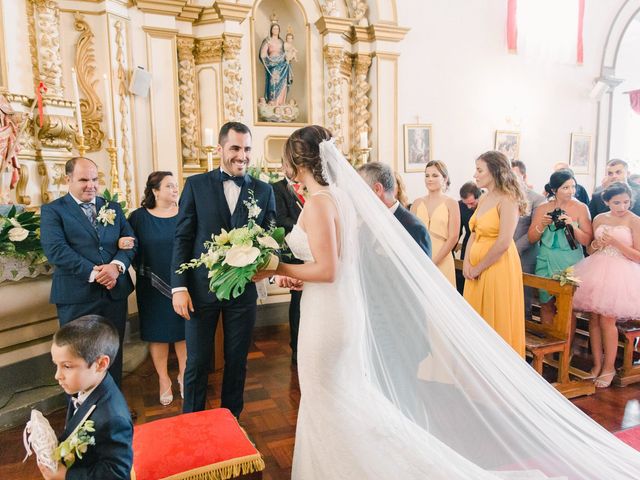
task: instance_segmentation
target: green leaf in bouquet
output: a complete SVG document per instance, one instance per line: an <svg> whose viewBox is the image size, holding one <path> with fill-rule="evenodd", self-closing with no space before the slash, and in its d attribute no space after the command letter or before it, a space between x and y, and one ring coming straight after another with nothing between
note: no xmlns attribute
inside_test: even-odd
<svg viewBox="0 0 640 480"><path fill-rule="evenodd" d="M282 227L277 227L270 234L281 246L284 241L285 235L285 229Z"/></svg>

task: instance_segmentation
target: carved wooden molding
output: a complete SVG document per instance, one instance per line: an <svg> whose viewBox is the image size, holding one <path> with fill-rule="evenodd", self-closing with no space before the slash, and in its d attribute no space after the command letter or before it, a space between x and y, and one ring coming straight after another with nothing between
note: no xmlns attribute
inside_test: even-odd
<svg viewBox="0 0 640 480"><path fill-rule="evenodd" d="M60 25L59 10L57 3L53 0L29 0L34 9L34 32L36 40L36 57L39 68L39 79L44 82L48 89L46 96L61 98L64 96L64 89L62 83L62 63L60 47L60 33L59 29Z"/></svg>
<svg viewBox="0 0 640 480"><path fill-rule="evenodd" d="M73 140L77 131L77 126L74 118L70 116L50 115L43 115L43 125L37 129L37 133L38 139L42 147L56 149L64 149L71 151L75 144Z"/></svg>
<svg viewBox="0 0 640 480"><path fill-rule="evenodd" d="M132 173L133 169L131 157L131 148L129 136L129 129L128 125L129 113L128 79L126 70L125 27L122 21L115 22L116 36L116 42L117 48L116 52L119 110L121 116L120 120L121 146L122 152L123 176L125 188L125 198L128 205L133 205L132 189L133 177Z"/></svg>
<svg viewBox="0 0 640 480"><path fill-rule="evenodd" d="M371 130L370 123L371 114L368 109L371 102L369 95L371 86L367 79L369 70L372 63L371 55L367 54L359 54L354 58L355 68L355 79L353 87L352 106L354 126L352 140L352 150L356 150L361 147L359 141L361 132L366 132L369 139Z"/></svg>
<svg viewBox="0 0 640 480"><path fill-rule="evenodd" d="M100 151L105 134L100 127L103 118L101 101L95 90L95 86L98 82L95 76L96 65L95 46L95 37L89 25L81 14L76 11L74 27L81 33L76 45L75 67L78 75L79 87L87 98L80 100L84 137L84 142L89 152Z"/></svg>
<svg viewBox="0 0 640 480"><path fill-rule="evenodd" d="M336 146L341 147L343 143L342 118L343 113L342 90L341 84L342 80L341 67L343 59L343 48L338 46L330 46L328 45L324 47L324 54L328 75L326 95L326 112L329 129L332 133L336 142Z"/></svg>
<svg viewBox="0 0 640 480"><path fill-rule="evenodd" d="M223 36L223 87L224 109L224 117L225 121L242 121L244 116L242 104L242 74L240 61L238 57L241 47L241 35L229 34L224 33Z"/></svg>
<svg viewBox="0 0 640 480"><path fill-rule="evenodd" d="M195 40L195 61L196 65L208 63L219 63L222 59L223 40L222 37L214 37Z"/></svg>
<svg viewBox="0 0 640 480"><path fill-rule="evenodd" d="M198 125L196 80L194 51L195 47L195 42L193 38L187 37L177 37L178 59L179 99L180 107L180 119L182 150L183 163L199 163L196 146L197 140L197 136L199 129Z"/></svg>

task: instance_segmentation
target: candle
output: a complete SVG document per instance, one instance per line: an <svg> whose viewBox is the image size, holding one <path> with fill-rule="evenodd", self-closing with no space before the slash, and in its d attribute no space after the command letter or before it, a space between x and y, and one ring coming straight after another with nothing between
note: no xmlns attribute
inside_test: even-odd
<svg viewBox="0 0 640 480"><path fill-rule="evenodd" d="M361 149L364 149L368 148L368 136L367 131L362 131L360 134L360 139L359 144Z"/></svg>
<svg viewBox="0 0 640 480"><path fill-rule="evenodd" d="M213 129L209 128L205 128L204 131L205 135L205 139L204 142L205 146L213 146L214 144L214 136Z"/></svg>
<svg viewBox="0 0 640 480"><path fill-rule="evenodd" d="M111 97L107 78L107 74L103 74L104 96L105 117L108 133L107 139L114 139L113 123L111 105Z"/></svg>
<svg viewBox="0 0 640 480"><path fill-rule="evenodd" d="M80 105L80 100L78 88L77 74L76 73L75 68L72 68L72 83L74 94L75 103L76 109L76 119L78 127L78 132L79 136L83 136L83 132L82 119Z"/></svg>

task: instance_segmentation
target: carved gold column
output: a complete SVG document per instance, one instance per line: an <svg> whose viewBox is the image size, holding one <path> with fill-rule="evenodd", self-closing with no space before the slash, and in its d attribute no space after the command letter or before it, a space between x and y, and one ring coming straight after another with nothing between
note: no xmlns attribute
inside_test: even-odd
<svg viewBox="0 0 640 480"><path fill-rule="evenodd" d="M341 87L342 79L341 68L343 61L343 48L338 46L324 46L324 54L328 76L326 84L326 108L327 124L335 139L338 147L342 147L343 141L342 121L343 109L342 89Z"/></svg>
<svg viewBox="0 0 640 480"><path fill-rule="evenodd" d="M101 101L95 89L98 81L95 77L96 64L95 47L95 37L89 25L80 13L76 12L74 26L77 31L81 32L76 45L75 66L78 76L79 88L86 97L80 100L84 137L84 142L89 152L100 151L104 135L100 127L103 117Z"/></svg>
<svg viewBox="0 0 640 480"><path fill-rule="evenodd" d="M129 110L128 77L126 67L126 48L125 41L126 35L124 22L118 20L114 25L116 32L115 40L116 44L117 79L118 91L118 108L120 115L120 147L122 150L122 159L125 199L128 205L134 205L132 194L133 173L133 168L131 156L131 148L128 123L129 119Z"/></svg>
<svg viewBox="0 0 640 480"><path fill-rule="evenodd" d="M240 61L238 57L241 47L241 35L225 33L223 35L223 86L224 108L224 121L242 121L244 116L242 104L242 74Z"/></svg>
<svg viewBox="0 0 640 480"><path fill-rule="evenodd" d="M47 97L62 98L64 94L62 82L62 64L60 48L60 37L59 26L60 22L58 4L53 0L29 0L28 7L33 18L33 34L35 38L35 59L38 66L38 80L44 82L48 89ZM34 54L32 44L30 53Z"/></svg>
<svg viewBox="0 0 640 480"><path fill-rule="evenodd" d="M366 132L368 140L371 132L370 121L371 115L368 109L370 102L369 94L371 87L368 81L368 73L372 62L371 55L367 54L357 54L354 60L355 66L355 76L354 80L352 101L353 123L352 150L355 151L363 147L360 143L360 134Z"/></svg>
<svg viewBox="0 0 640 480"><path fill-rule="evenodd" d="M223 40L221 37L212 38L198 39L195 42L195 64L198 65L210 63L218 63L222 60Z"/></svg>
<svg viewBox="0 0 640 480"><path fill-rule="evenodd" d="M196 81L195 74L195 58L194 54L195 42L193 38L187 37L177 37L178 59L179 96L180 108L180 119L182 150L183 164L194 164L199 167L196 145L199 129L198 125Z"/></svg>

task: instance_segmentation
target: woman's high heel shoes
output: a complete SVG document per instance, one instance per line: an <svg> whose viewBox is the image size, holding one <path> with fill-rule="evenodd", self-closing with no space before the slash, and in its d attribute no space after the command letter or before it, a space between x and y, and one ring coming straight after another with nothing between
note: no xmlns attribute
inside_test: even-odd
<svg viewBox="0 0 640 480"><path fill-rule="evenodd" d="M182 382L179 376L177 379L179 385L180 395L183 400L184 398L184 387L183 380Z"/></svg>
<svg viewBox="0 0 640 480"><path fill-rule="evenodd" d="M173 400L172 385L170 385L168 389L163 393L161 393L159 398L161 405L166 406L167 406L171 404Z"/></svg>

